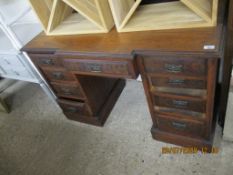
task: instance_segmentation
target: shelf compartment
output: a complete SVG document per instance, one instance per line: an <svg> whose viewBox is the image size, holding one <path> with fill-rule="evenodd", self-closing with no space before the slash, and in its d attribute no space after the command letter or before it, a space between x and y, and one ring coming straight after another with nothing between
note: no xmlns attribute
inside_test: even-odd
<svg viewBox="0 0 233 175"><path fill-rule="evenodd" d="M40 1L34 0L30 0L32 6L34 10L38 16L42 24L47 35L67 35L78 34L101 33L107 33L114 25L114 23L109 5L108 0L52 0L54 1L49 0L49 4L47 0ZM41 11L42 8L46 9Z"/></svg>
<svg viewBox="0 0 233 175"><path fill-rule="evenodd" d="M29 0L30 3L32 8L37 15L45 31L47 30L49 19L51 13L53 2L53 0L39 0L41 1L35 0Z"/></svg>
<svg viewBox="0 0 233 175"><path fill-rule="evenodd" d="M118 32L144 31L151 30L179 29L184 28L209 27L216 26L217 18L218 0L184 0L176 1L172 0L168 1L150 1L153 3L147 3L143 4L144 0L109 0L110 5Z"/></svg>

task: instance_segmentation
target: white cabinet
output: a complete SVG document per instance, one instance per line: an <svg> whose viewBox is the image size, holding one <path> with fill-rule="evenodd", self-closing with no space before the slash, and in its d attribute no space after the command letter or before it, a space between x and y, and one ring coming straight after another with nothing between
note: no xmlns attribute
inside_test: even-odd
<svg viewBox="0 0 233 175"><path fill-rule="evenodd" d="M42 32L42 27L38 21L37 17L31 9L28 0L0 0L0 77L26 81L40 84L47 94L51 94L51 97L55 97L51 92L43 78L25 53L20 52L20 49L41 32Z"/></svg>
<svg viewBox="0 0 233 175"><path fill-rule="evenodd" d="M35 15L31 9L27 0L0 0L0 68L1 66L0 76L7 78L9 78L39 83L41 82L40 77L25 57L20 51L21 48L42 31L42 28L38 22Z"/></svg>

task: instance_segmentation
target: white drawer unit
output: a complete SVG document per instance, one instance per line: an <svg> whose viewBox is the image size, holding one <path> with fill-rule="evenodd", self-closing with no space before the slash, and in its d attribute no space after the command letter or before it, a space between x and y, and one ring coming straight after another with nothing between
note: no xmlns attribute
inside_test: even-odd
<svg viewBox="0 0 233 175"><path fill-rule="evenodd" d="M19 77L28 78L32 78L32 77L25 67L19 67L21 68L13 69L14 68L10 69L5 69L7 75L14 77L15 77L16 80L18 76Z"/></svg>
<svg viewBox="0 0 233 175"><path fill-rule="evenodd" d="M36 83L40 84L40 85L46 93L52 96L54 100L56 98L51 92L43 78L37 69L30 60L26 54L21 52L20 49L28 43L42 31L42 27L33 11L32 11L28 0L0 0L0 77L25 81Z"/></svg>
<svg viewBox="0 0 233 175"><path fill-rule="evenodd" d="M12 67L10 68L14 67L21 66L19 67L23 66L19 59L20 58L16 55L0 55L0 65L3 67L7 68L8 67Z"/></svg>
<svg viewBox="0 0 233 175"><path fill-rule="evenodd" d="M20 54L16 55L0 55L0 63L2 71L1 76L4 77L8 78L10 77L14 79L18 79L23 80L23 79L28 80L28 78L32 79L35 78L32 73L28 70L24 62L24 56Z"/></svg>

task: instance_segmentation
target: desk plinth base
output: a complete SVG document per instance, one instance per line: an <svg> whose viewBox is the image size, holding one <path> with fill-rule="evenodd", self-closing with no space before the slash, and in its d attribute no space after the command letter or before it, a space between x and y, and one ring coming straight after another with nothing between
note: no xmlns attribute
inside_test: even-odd
<svg viewBox="0 0 233 175"><path fill-rule="evenodd" d="M153 126L151 130L151 132L153 139L160 141L169 143L177 145L188 148L196 148L202 152L205 153L211 153L213 150L213 135L210 140L206 140L202 139L188 137L171 133L159 130L159 129Z"/></svg>

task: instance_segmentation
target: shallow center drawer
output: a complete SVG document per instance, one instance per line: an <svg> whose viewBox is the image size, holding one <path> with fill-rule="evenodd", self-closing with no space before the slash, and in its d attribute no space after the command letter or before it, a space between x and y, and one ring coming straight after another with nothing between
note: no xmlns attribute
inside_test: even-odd
<svg viewBox="0 0 233 175"><path fill-rule="evenodd" d="M133 58L124 59L116 58L118 59L110 58L105 58L107 59L102 58L98 58L94 59L90 58L85 58L85 57L81 59L77 58L62 57L62 61L65 68L69 71L75 72L75 73L79 74L96 75L113 77L117 77L136 78L136 76L137 76L135 72L134 62Z"/></svg>

